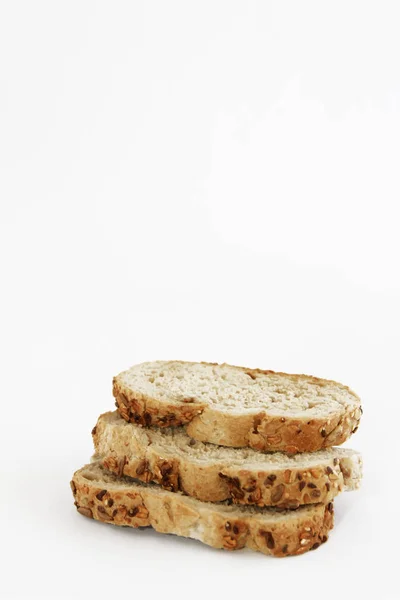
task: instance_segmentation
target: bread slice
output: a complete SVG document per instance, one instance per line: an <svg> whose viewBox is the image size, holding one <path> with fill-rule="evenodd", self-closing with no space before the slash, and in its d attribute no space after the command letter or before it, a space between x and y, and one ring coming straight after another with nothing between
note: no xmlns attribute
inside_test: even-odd
<svg viewBox="0 0 400 600"><path fill-rule="evenodd" d="M282 507L295 508L302 504L329 502L344 488L357 489L361 479L361 455L355 451L338 448L322 450L312 453L289 455L278 453L265 454L249 448L234 449L195 441L187 435L183 427L158 429L141 427L127 422L116 412L101 414L92 432L96 458L100 458L105 468L120 476L127 475L147 482L152 481L171 491L182 491L203 501L222 501L232 497L233 503L263 506L273 505Z"/></svg>
<svg viewBox="0 0 400 600"><path fill-rule="evenodd" d="M113 383L113 392L118 410L124 419L145 426L155 425L159 427L186 425L188 434L196 440L232 447L251 447L262 451L310 452L341 444L357 429L362 412L359 397L342 384L305 375L293 375L231 366L226 364L194 363L174 361L168 362L158 361L137 365L115 377Z"/></svg>
<svg viewBox="0 0 400 600"><path fill-rule="evenodd" d="M333 504L316 504L281 512L273 508L266 508L235 506L224 503L205 503L180 493L174 493L152 484L145 484L126 477L119 478L109 473L98 463L93 463L82 468L74 474L71 483L77 509L82 515L113 524L135 527L150 526L161 533L170 533L199 540L213 547L234 550L246 547L276 556L296 555L317 547L327 540L328 532L333 526Z"/></svg>

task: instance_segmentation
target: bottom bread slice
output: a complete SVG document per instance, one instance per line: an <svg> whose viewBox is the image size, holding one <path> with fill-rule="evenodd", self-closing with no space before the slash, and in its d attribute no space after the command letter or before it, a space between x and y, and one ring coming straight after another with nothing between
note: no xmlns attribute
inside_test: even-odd
<svg viewBox="0 0 400 600"><path fill-rule="evenodd" d="M273 508L231 505L227 502L215 503L203 502L185 495L165 490L154 484L146 484L128 477L119 477L105 470L99 461L83 467L74 474L71 483L77 509L82 515L102 521L122 526L141 527L151 526L157 531L197 539L212 547L234 550L246 547L270 555L279 557L301 554L317 547L327 541L328 533L333 526L333 503L308 505L292 510L284 510Z"/></svg>

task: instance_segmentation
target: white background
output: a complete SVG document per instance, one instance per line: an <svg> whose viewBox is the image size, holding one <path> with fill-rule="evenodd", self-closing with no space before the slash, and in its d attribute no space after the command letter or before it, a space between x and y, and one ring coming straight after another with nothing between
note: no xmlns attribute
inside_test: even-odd
<svg viewBox="0 0 400 600"><path fill-rule="evenodd" d="M398 452L400 328L399 226L400 176L399 2L222 2L214 1L80 2L0 2L0 114L1 395L0 598L254 598L398 598ZM88 461L92 451L90 431L100 413L112 408L111 376L139 361L173 358L224 362L329 377L350 385L363 399L364 415L361 427L349 444L364 452L365 476L361 491L338 498L336 526L327 545L301 557L279 560L248 552L229 553L150 531L123 530L84 519L74 509L69 483L72 472Z"/></svg>

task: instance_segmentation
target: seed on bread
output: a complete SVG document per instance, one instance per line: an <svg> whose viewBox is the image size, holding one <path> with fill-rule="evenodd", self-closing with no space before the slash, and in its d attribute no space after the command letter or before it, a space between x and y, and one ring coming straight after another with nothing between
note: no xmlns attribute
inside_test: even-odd
<svg viewBox="0 0 400 600"><path fill-rule="evenodd" d="M89 518L93 518L93 515L92 510L86 507L78 506L77 509L78 512L84 516L85 516Z"/></svg>
<svg viewBox="0 0 400 600"><path fill-rule="evenodd" d="M224 545L225 549L235 549L237 545L237 541L234 537L230 536L226 536L222 539L224 539Z"/></svg>
<svg viewBox="0 0 400 600"><path fill-rule="evenodd" d="M140 462L140 463L138 467L136 469L136 473L138 476L142 475L146 470L147 472L149 468L149 464L148 460L144 459Z"/></svg>
<svg viewBox="0 0 400 600"><path fill-rule="evenodd" d="M269 531L260 531L260 534L265 538L266 544L269 549L273 549L275 546L275 541L273 536L271 532Z"/></svg>
<svg viewBox="0 0 400 600"><path fill-rule="evenodd" d="M101 501L107 492L107 490L101 490L97 495L96 493L96 498L100 501Z"/></svg>
<svg viewBox="0 0 400 600"><path fill-rule="evenodd" d="M273 503L279 502L283 495L285 488L284 484L279 484L272 490L271 495L271 499Z"/></svg>

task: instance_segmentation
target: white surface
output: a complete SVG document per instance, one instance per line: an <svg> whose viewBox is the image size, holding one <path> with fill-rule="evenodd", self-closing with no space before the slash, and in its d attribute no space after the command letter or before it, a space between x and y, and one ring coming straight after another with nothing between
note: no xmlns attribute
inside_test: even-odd
<svg viewBox="0 0 400 600"><path fill-rule="evenodd" d="M0 460L1 598L195 598L398 598L398 460L400 324L399 236L400 94L398 3L340 2L2 2L0 6L0 245L2 265L1 354L2 374ZM328 544L317 551L294 559L276 560L252 553L223 553L195 543L146 531L120 530L84 519L75 512L68 483L72 472L88 460L92 450L90 432L99 413L112 407L111 376L138 361L171 358L218 361L319 375L347 383L362 396L365 412L361 427L350 443L365 454L365 480L361 492L342 496L337 502L337 525Z"/></svg>

